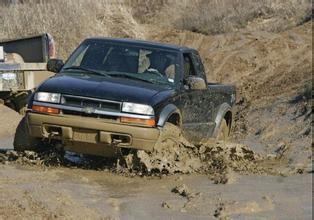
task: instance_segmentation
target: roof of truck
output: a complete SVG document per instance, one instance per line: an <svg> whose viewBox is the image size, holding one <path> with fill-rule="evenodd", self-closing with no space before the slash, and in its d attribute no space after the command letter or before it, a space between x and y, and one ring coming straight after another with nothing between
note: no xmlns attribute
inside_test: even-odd
<svg viewBox="0 0 314 220"><path fill-rule="evenodd" d="M115 43L130 44L132 44L140 46L145 46L149 47L160 48L164 49L181 51L182 52L187 51L191 51L191 50L195 51L195 49L183 46L176 45L172 44L158 42L142 40L126 38L119 38L101 37L92 37L85 40L102 40Z"/></svg>

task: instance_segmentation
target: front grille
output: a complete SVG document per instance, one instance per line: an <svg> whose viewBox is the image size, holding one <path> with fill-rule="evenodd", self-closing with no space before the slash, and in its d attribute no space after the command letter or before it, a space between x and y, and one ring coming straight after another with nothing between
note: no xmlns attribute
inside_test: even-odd
<svg viewBox="0 0 314 220"><path fill-rule="evenodd" d="M96 99L83 97L73 96L63 95L62 102L63 105L77 107L82 107L80 108L89 107L93 107L91 108L107 111L116 112L120 112L120 108L121 104L122 103L118 102L103 100Z"/></svg>
<svg viewBox="0 0 314 220"><path fill-rule="evenodd" d="M63 114L74 115L88 117L99 118L103 118L113 120L117 120L117 116L102 115L104 114L88 113L83 111L75 110L75 108L91 108L95 110L99 110L111 112L120 112L121 104L120 102L90 98L86 97L75 96L67 95L63 95L62 98L62 105L64 105L68 107L74 107L72 111L72 109L66 109L62 110Z"/></svg>
<svg viewBox="0 0 314 220"><path fill-rule="evenodd" d="M113 116L97 114L94 113L90 114L82 112L70 110L62 110L62 113L68 115L73 115L85 117L98 118L106 119L111 120L115 120L115 122L118 118L117 116Z"/></svg>

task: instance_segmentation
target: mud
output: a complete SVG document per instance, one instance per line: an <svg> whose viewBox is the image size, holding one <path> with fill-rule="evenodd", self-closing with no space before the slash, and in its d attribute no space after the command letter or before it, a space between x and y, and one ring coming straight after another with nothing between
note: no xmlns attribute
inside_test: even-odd
<svg viewBox="0 0 314 220"><path fill-rule="evenodd" d="M19 152L12 150L1 150L0 153L0 163L4 164L8 164L12 163L22 165L28 165L33 166L31 165L44 166L56 166L67 165L66 161L63 156L62 154L55 150L50 150L43 152L37 153L39 152L29 151Z"/></svg>
<svg viewBox="0 0 314 220"><path fill-rule="evenodd" d="M129 172L138 173L142 175L170 175L178 173L185 174L197 173L207 175L216 183L227 183L232 180L230 173L235 172L246 174L263 174L282 175L281 171L277 171L273 165L277 163L282 163L285 157L285 153L284 149L280 150L271 155L263 155L256 153L246 145L229 142L211 142L196 146L188 142L174 125L162 130L162 134L165 138L161 137L155 148L152 152L139 151L135 151L124 157L125 164ZM166 134L180 133L175 139Z"/></svg>
<svg viewBox="0 0 314 220"><path fill-rule="evenodd" d="M0 150L0 214L5 218L29 217L40 218L78 218L111 219L143 219L151 218L150 214L155 213L154 219L172 218L177 219L216 219L271 218L275 216L285 219L293 216L297 216L303 219L310 219L311 213L311 196L308 192L311 182L312 175L306 172L292 175L280 173L277 169L282 165L287 152L285 145L281 145L272 155L267 155L256 153L243 144L220 142L205 145L195 146L188 144L183 138L181 145L162 154L171 158L177 154L177 159L172 161L161 159L160 152L156 151L143 157L143 152L135 152L117 159L108 159L79 155L69 152L64 153L53 150L38 153L29 151L21 152L16 152L12 150ZM194 163L183 163L188 156ZM169 139L163 144L169 147ZM136 160L130 160L126 159L138 156Z"/></svg>
<svg viewBox="0 0 314 220"><path fill-rule="evenodd" d="M279 158L278 156L272 157L268 157L262 156L254 152L246 146L230 142L214 142L197 146L190 143L184 138L180 130L172 124L169 124L163 128L161 137L152 153L132 150L128 155L120 155L117 159L113 158L106 158L83 155L78 155L68 152L63 152L52 149L45 146L41 149L47 149L46 151L38 152L24 151L26 152L18 152L10 150L0 152L0 163L10 163L22 165L55 166L69 166L87 169L104 170L108 170L112 172L130 176L138 175L141 176L149 176L154 175L158 176L167 175L172 175L177 173L186 174L196 173L207 175L216 183L227 183L229 180L229 173L234 171L245 173L275 173L274 169L260 165L266 161L274 161ZM276 155L281 154L283 150L278 150ZM174 139L172 134L176 134Z"/></svg>
<svg viewBox="0 0 314 220"><path fill-rule="evenodd" d="M146 167L148 171L151 171L169 174L179 173L183 173L187 174L192 173L196 173L205 174L210 176L214 176L218 174L227 174L229 170L232 170L244 173L271 173L273 169L259 166L267 160L275 160L275 158L267 158L255 153L246 146L239 144L218 142L210 145L193 146L193 149L191 145L187 146L182 144L169 148L167 152L163 151L155 151L151 153L141 152L143 151L138 152L138 156Z"/></svg>
<svg viewBox="0 0 314 220"><path fill-rule="evenodd" d="M86 169L91 169L101 171L108 171L125 176L156 176L163 177L167 175L182 174L198 174L207 175L212 182L216 184L222 184L231 183L235 181L234 173L243 174L260 174L285 175L276 169L273 165L282 161L284 155L282 151L279 151L271 157L269 155L263 156L254 152L244 145L224 142L219 142L208 145L195 146L189 143L185 140L178 145L174 144L169 146L169 142L164 143L164 147L149 153L142 151L134 151L129 154L122 157L114 158L107 158L84 155L79 155L69 152L64 152L53 149L40 152L27 151L19 152L12 150L0 150L0 164L9 165L37 166L42 168L55 167L68 167ZM177 190L180 194L184 194L181 190Z"/></svg>

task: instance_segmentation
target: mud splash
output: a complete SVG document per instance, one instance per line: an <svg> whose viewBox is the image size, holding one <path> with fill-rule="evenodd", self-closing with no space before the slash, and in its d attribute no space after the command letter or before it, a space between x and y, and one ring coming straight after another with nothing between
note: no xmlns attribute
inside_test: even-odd
<svg viewBox="0 0 314 220"><path fill-rule="evenodd" d="M276 160L275 158L267 158L250 150L248 147L240 144L222 142L218 142L213 144L196 146L192 145L184 145L183 143L169 147L168 143L164 143L168 147L166 151L160 151L156 150L150 153L142 151L138 151L135 158L141 163L141 167L146 169L145 173L159 173L168 174L183 173L187 174L194 173L206 174L216 183L222 183L224 184L232 181L232 172L236 171L245 174L251 173L258 174L276 174L276 171L270 166L265 166L265 161ZM137 169L133 166L137 163L131 163L132 165L129 169Z"/></svg>
<svg viewBox="0 0 314 220"><path fill-rule="evenodd" d="M274 161L277 157L270 158L256 153L248 147L244 145L228 142L215 142L199 145L193 145L186 140L176 126L166 125L164 130L162 130L160 138L152 152L137 151L124 157L125 164L128 170L132 172L139 172L147 174L170 174L181 173L188 174L192 173L207 174L216 183L227 183L231 180L230 176L233 171L244 173L250 173L259 174L268 173L274 174L277 172L270 166L266 166L265 161Z"/></svg>
<svg viewBox="0 0 314 220"><path fill-rule="evenodd" d="M246 174L250 173L259 174L276 174L271 166L265 166L265 161L276 160L276 158L268 158L254 152L244 145L232 143L222 142L197 146L191 144L181 137L180 140L173 141L167 140L159 143L159 147L152 152L136 151L132 151L127 155L116 158L108 158L80 155L68 152L65 153L51 149L47 151L37 153L32 151L18 152L12 150L0 152L0 163L6 164L10 163L24 165L48 167L55 166L63 166L75 168L101 170L105 170L127 176L155 176L170 175L178 173L185 174L195 173L208 175L211 180L217 184L225 184L234 181L233 174L234 171Z"/></svg>

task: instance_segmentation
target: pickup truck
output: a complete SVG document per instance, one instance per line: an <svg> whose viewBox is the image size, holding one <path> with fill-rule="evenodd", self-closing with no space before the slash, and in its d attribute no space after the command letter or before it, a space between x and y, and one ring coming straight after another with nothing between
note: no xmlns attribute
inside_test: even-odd
<svg viewBox="0 0 314 220"><path fill-rule="evenodd" d="M154 42L129 39L105 38L90 38L83 41L71 55L65 63L58 59L50 59L47 64L47 70L57 73L42 83L30 97L27 108L27 113L17 128L14 143L15 150L36 150L45 145L43 141L48 141L54 145L73 152L96 155L111 156L119 149L136 149L148 151L152 151L164 130L170 124L180 130L188 141L196 144L212 138L223 139L227 138L231 130L235 97L235 88L231 86L211 83L207 82L205 71L198 52L192 48Z"/></svg>

